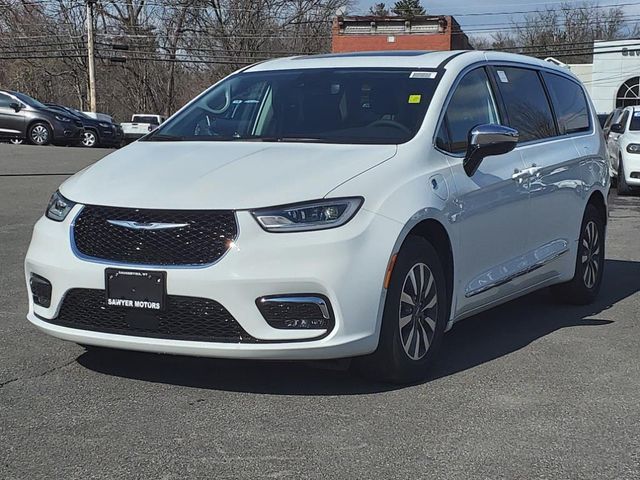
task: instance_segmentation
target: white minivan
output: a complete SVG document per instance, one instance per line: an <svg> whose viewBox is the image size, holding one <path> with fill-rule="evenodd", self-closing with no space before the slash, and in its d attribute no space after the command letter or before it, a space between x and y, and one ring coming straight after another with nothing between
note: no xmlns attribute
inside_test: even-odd
<svg viewBox="0 0 640 480"><path fill-rule="evenodd" d="M262 359L327 359L355 357L352 363L360 372L389 381L406 382L423 378L445 334L457 321L537 289L552 286L560 299L575 303L590 303L599 291L603 272L609 176L603 136L585 89L569 71L529 57L493 52L409 52L352 53L278 59L250 66L222 80L186 105L153 133L76 174L61 185L35 227L25 266L29 297L28 320L47 333L82 345L199 356Z"/></svg>

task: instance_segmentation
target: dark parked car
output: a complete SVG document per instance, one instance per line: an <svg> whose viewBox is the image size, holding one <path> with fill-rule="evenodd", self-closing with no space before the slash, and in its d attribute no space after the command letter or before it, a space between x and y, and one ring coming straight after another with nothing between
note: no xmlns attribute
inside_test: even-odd
<svg viewBox="0 0 640 480"><path fill-rule="evenodd" d="M623 108L616 108L607 116L603 126L602 127L605 140L606 138L607 140L611 131L611 125L617 123L623 112Z"/></svg>
<svg viewBox="0 0 640 480"><path fill-rule="evenodd" d="M5 90L0 90L0 138L16 142L25 141L37 145L46 145L51 143L59 145L74 145L81 142L84 131L82 122L68 114L64 114L50 109L38 101L22 93Z"/></svg>
<svg viewBox="0 0 640 480"><path fill-rule="evenodd" d="M604 127L609 116L608 114L598 114L597 116L601 128L605 128Z"/></svg>
<svg viewBox="0 0 640 480"><path fill-rule="evenodd" d="M51 103L47 103L46 106L51 109L67 115L71 115L82 122L84 129L84 133L82 141L82 145L86 147L118 147L122 144L124 135L120 126L113 123L95 119L78 110L61 105Z"/></svg>

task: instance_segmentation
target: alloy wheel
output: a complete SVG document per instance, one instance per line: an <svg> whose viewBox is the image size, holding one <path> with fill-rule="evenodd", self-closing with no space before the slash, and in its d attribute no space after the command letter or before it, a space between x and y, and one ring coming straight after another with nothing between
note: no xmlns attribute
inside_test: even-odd
<svg viewBox="0 0 640 480"><path fill-rule="evenodd" d="M83 146L88 147L93 147L96 143L96 137L94 133L92 132L84 132L83 136L82 141Z"/></svg>
<svg viewBox="0 0 640 480"><path fill-rule="evenodd" d="M23 143L24 143L24 141L23 139L13 138L14 139L10 139L10 143L14 145L19 145Z"/></svg>
<svg viewBox="0 0 640 480"><path fill-rule="evenodd" d="M38 145L42 145L47 143L49 138L49 133L46 127L42 125L36 125L31 132L31 139L33 143Z"/></svg>
<svg viewBox="0 0 640 480"><path fill-rule="evenodd" d="M399 327L400 339L406 354L411 360L419 360L426 355L434 337L436 328L436 321L438 314L438 301L437 290L434 277L429 267L423 263L417 263L409 271L405 277L401 293L399 312Z"/></svg>
<svg viewBox="0 0 640 480"><path fill-rule="evenodd" d="M600 265L600 254L601 250L600 243L600 237L597 226L594 221L590 220L585 226L582 239L582 248L581 261L583 274L583 278L585 286L590 289L594 287L597 283Z"/></svg>

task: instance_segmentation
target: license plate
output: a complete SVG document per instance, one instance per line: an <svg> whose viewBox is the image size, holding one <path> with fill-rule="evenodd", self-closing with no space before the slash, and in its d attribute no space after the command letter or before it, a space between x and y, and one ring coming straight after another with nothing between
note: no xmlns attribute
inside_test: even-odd
<svg viewBox="0 0 640 480"><path fill-rule="evenodd" d="M145 311L159 311L165 309L166 286L166 272L105 269L106 301L108 307L117 308L127 308Z"/></svg>

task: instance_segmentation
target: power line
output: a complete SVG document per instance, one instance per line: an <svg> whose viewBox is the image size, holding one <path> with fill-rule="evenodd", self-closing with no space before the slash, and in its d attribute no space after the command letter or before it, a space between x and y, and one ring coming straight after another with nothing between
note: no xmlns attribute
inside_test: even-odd
<svg viewBox="0 0 640 480"><path fill-rule="evenodd" d="M520 15L534 13L545 12L549 10L564 11L574 11L586 9L607 9L629 6L636 6L640 5L640 1L633 1L631 2L619 2L610 4L586 5L584 4L576 7L562 8L527 10L503 11L497 11L470 13L456 13L455 17L477 17L503 15ZM106 2L106 6L130 6L155 7L174 10L186 9L193 10L209 10L214 11L215 9L210 6L188 5L172 5L159 1L153 1L131 2L116 0ZM59 2L55 0L44 0L38 1L32 0L29 2L20 2L19 6L59 5ZM256 8L221 8L220 11L225 12L236 12L240 13L255 12ZM324 12L324 9L312 8L298 12L298 15ZM538 2L533 4L540 5L546 5L550 3L561 5L566 2L559 1L555 2ZM0 5L0 7L9 8L15 8L16 5ZM84 1L79 0L76 4L84 6ZM522 4L505 4L501 6L514 6ZM295 11L293 8L289 11Z"/></svg>

